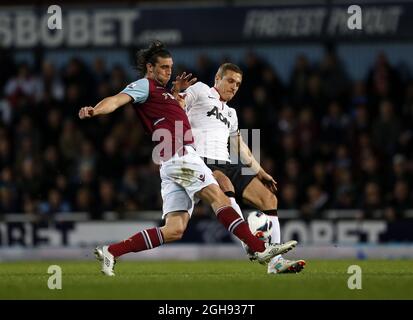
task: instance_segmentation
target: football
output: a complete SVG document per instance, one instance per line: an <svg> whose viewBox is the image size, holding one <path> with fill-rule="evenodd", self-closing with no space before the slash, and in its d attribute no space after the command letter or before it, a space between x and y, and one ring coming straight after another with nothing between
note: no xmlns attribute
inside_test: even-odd
<svg viewBox="0 0 413 320"><path fill-rule="evenodd" d="M271 242L271 239L272 223L264 213L260 211L254 211L249 214L247 221L252 234L259 238L259 239L263 240L267 242Z"/></svg>

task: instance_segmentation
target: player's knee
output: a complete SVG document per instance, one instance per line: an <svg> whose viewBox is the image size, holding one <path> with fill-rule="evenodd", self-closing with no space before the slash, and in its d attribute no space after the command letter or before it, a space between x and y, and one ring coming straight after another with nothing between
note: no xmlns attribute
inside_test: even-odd
<svg viewBox="0 0 413 320"><path fill-rule="evenodd" d="M215 211L220 208L226 206L230 206L231 204L231 203L230 199L226 196L222 190L218 189L214 195L213 202L212 200L211 205L214 211Z"/></svg>
<svg viewBox="0 0 413 320"><path fill-rule="evenodd" d="M220 171L214 171L213 174L214 178L216 179L218 183L220 188L225 192L229 191L230 192L235 192L234 187L228 177Z"/></svg>
<svg viewBox="0 0 413 320"><path fill-rule="evenodd" d="M219 187L220 186L212 184L203 189L201 194L199 195L202 200L204 200L211 205L214 210L220 207L230 205L230 202L231 203L229 199Z"/></svg>
<svg viewBox="0 0 413 320"><path fill-rule="evenodd" d="M224 193L223 191L219 190L219 192L217 192L216 201L218 207L226 206L231 205L231 203L229 199Z"/></svg>

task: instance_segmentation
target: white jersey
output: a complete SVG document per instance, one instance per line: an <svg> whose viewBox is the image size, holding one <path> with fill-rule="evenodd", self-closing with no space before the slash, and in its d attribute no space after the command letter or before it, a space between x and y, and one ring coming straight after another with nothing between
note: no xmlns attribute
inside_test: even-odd
<svg viewBox="0 0 413 320"><path fill-rule="evenodd" d="M225 102L221 101L219 94L216 89L201 82L198 82L186 89L185 94L186 112L190 122L197 152L199 156L217 160L230 161L228 149L228 137L238 135L238 121L235 109L229 107Z"/></svg>

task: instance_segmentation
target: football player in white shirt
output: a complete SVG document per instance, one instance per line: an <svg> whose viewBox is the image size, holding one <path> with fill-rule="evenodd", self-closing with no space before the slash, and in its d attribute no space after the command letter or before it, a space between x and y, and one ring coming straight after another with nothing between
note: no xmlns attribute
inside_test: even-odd
<svg viewBox="0 0 413 320"><path fill-rule="evenodd" d="M215 83L212 88L200 81L187 88L184 94L186 111L192 128L197 152L212 171L221 188L230 199L233 206L242 217L241 211L235 200L236 195L240 196L245 201L266 214L273 225L270 241L274 243L280 243L280 227L277 214L277 199L275 195L277 188L276 183L273 178L260 166L243 140L239 132L237 116L235 109L228 107L227 103L235 96L242 82L242 71L236 64L226 63L220 66L215 77ZM285 259L280 255L273 258L268 265L268 273L274 274L279 273L298 273L305 267L305 260L294 261ZM241 161L237 163L231 163L228 148L228 138L231 149L240 154ZM252 170L252 174L243 174L242 169L248 167Z"/></svg>

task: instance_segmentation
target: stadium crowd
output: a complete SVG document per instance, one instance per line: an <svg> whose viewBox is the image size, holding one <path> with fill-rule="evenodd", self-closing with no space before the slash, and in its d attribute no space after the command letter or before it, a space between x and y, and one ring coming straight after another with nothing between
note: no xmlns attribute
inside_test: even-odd
<svg viewBox="0 0 413 320"><path fill-rule="evenodd" d="M304 55L298 56L288 83L282 82L272 66L252 51L241 61L231 61L240 65L244 73L243 82L237 97L229 104L237 108L240 128L261 130L261 164L278 182L279 209L297 209L303 219L321 218L326 209L357 209L361 218L383 218L390 221L405 218L407 209L413 209L413 79L407 70L391 65L384 54L378 54L364 81L352 81L334 51L327 51L321 61L311 61ZM59 212L88 212L93 219L100 219L106 211L124 212L161 209L160 184L158 169L151 159L152 147L150 139L145 136L131 106L119 109L114 114L98 117L88 121L80 121L77 115L80 107L95 104L103 98L119 92L130 82L125 69L118 65L108 69L104 58L97 58L91 66L78 58L72 58L60 71L49 61L43 61L35 68L25 63L17 63L4 52L0 57L2 68L0 75L0 214L11 213L38 214L49 216ZM207 56L201 55L193 71L180 64L176 71L192 71L199 80L212 85L216 69L222 61L213 61Z"/></svg>

